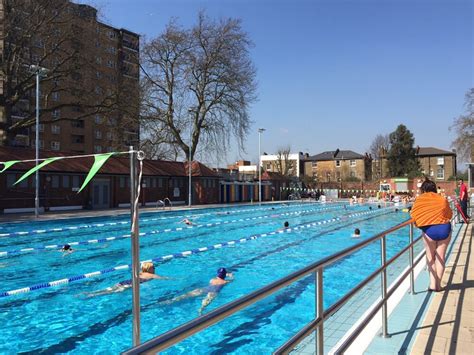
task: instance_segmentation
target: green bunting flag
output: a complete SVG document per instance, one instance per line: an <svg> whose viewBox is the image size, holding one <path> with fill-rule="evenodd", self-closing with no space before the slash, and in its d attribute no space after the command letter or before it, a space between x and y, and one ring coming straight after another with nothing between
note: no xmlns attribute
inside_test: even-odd
<svg viewBox="0 0 474 355"><path fill-rule="evenodd" d="M52 157L54 158L49 158L45 160L40 164L27 171L26 173L21 176L19 180L18 180L13 184L15 185L19 183L34 173L38 170L54 161L59 160L64 158L62 157Z"/></svg>
<svg viewBox="0 0 474 355"><path fill-rule="evenodd" d="M9 168L13 165L21 161L8 161L6 162L5 162L0 163L4 165L4 166L2 170L0 172L1 173L8 169Z"/></svg>
<svg viewBox="0 0 474 355"><path fill-rule="evenodd" d="M93 165L82 185L78 192L76 193L80 193L83 189L95 175L110 157L116 153L113 152L109 152L111 153L99 154L94 156L95 160Z"/></svg>

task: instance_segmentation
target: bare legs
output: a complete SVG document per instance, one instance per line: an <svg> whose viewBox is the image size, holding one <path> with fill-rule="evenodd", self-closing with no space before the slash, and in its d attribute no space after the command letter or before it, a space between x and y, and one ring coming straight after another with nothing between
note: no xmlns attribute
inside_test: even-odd
<svg viewBox="0 0 474 355"><path fill-rule="evenodd" d="M446 239L438 241L434 241L424 234L423 235L423 240L425 245L427 261L430 279L430 284L429 288L432 290L439 291L441 290L441 280L444 273L445 267L445 260L447 248L451 239L451 235Z"/></svg>

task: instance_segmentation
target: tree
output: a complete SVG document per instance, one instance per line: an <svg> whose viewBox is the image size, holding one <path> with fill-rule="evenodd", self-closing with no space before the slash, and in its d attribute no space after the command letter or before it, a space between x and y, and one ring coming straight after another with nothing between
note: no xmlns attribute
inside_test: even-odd
<svg viewBox="0 0 474 355"><path fill-rule="evenodd" d="M387 155L389 172L392 177L406 176L413 177L419 174L420 168L418 160L416 156L416 151L414 147L414 139L412 133L401 123L394 132L390 133L389 137L390 143L390 147Z"/></svg>
<svg viewBox="0 0 474 355"><path fill-rule="evenodd" d="M465 114L455 118L453 124L450 128L450 130L454 130L456 137L452 143L452 147L456 148L457 154L461 160L466 161L470 161L472 158L472 147L474 135L474 88L469 89L465 96L465 103L464 105L466 110Z"/></svg>
<svg viewBox="0 0 474 355"><path fill-rule="evenodd" d="M277 158L275 163L277 172L286 177L292 176L296 175L294 170L296 167L295 161L290 160L289 157L291 150L290 146L283 148L279 148L277 152Z"/></svg>
<svg viewBox="0 0 474 355"><path fill-rule="evenodd" d="M388 151L390 144L390 140L389 135L387 135L377 134L370 145L369 152L371 154L372 158L378 160L385 155L384 153Z"/></svg>
<svg viewBox="0 0 474 355"><path fill-rule="evenodd" d="M217 21L213 21L200 12L196 25L189 29L182 28L173 20L168 24L163 33L146 44L142 52L142 67L144 74L144 92L142 118L145 127L144 132L152 141L157 140L165 144L179 147L184 156L193 158L197 151L224 153L231 138L236 138L240 148L250 128L249 105L256 100L256 72L249 55L251 44L247 34L242 30L240 20L230 18Z"/></svg>
<svg viewBox="0 0 474 355"><path fill-rule="evenodd" d="M40 1L22 0L4 0L0 37L0 46L3 46L0 61L0 132L5 131L5 137L0 137L0 144L11 144L17 135L35 123L35 107L34 103L36 85L35 73L30 70L31 65L36 65L47 69L47 75L41 79L40 120L43 125L64 120L80 120L97 115L115 114L118 110L136 118L138 110L137 100L133 100L137 88L125 83L116 83L101 88L97 83L100 75L99 60L100 43L91 40L97 37L95 22L97 10L89 6L72 3L66 0L44 0ZM128 122L123 121L115 125L125 127ZM124 130L117 129L118 134Z"/></svg>

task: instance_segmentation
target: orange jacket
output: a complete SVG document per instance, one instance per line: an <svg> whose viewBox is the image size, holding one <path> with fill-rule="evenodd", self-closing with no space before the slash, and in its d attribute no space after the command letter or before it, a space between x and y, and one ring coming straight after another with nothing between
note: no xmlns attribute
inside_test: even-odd
<svg viewBox="0 0 474 355"><path fill-rule="evenodd" d="M428 192L420 195L416 199L411 210L411 216L415 222L416 226L420 227L439 224L449 223L452 216L452 211L447 200L443 197L436 193Z"/></svg>

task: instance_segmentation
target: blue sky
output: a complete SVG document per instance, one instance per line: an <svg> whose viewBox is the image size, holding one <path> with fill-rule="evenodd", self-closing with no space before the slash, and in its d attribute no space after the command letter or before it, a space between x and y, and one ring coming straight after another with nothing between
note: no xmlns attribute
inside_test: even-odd
<svg viewBox="0 0 474 355"><path fill-rule="evenodd" d="M142 40L150 39L159 34L171 17L175 17L183 26L189 26L195 22L198 11L204 9L210 17L233 17L242 19L244 28L254 43L251 55L257 69L258 92L259 100L251 107L252 131L246 142L247 153L240 156L235 148L229 151L226 159L219 165L242 158L256 161L258 154L258 127L267 128L262 137L262 152L275 153L279 148L289 146L295 152L301 151L316 154L327 150L348 149L365 154L376 134L389 134L402 122L414 133L415 144L449 150L454 136L448 129L454 118L463 113L464 94L474 83L473 65L474 7L470 0L325 0L125 0L83 1L101 9L104 22L129 29L142 35Z"/></svg>

